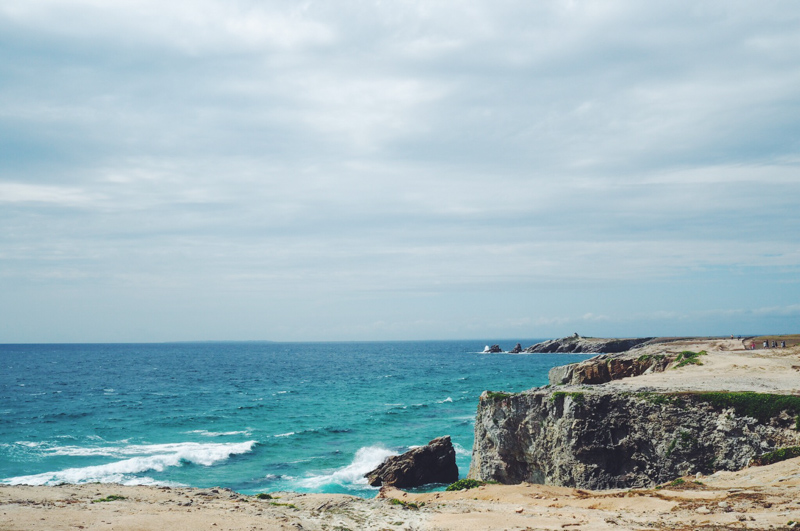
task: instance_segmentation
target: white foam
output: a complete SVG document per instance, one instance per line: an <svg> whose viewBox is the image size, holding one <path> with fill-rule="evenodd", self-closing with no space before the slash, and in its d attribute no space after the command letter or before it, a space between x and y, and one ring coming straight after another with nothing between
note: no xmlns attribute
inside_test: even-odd
<svg viewBox="0 0 800 531"><path fill-rule="evenodd" d="M2 479L0 483L15 485L53 485L63 483L75 484L88 482L138 484L142 481L155 481L148 478L130 476L150 471L160 472L170 467L181 466L184 461L205 466L209 466L228 459L231 455L248 453L257 441L248 441L243 443L180 443L156 445L135 445L124 447L91 448L69 447L50 448L47 452L56 455L93 456L143 455L101 465L68 469L40 474Z"/></svg>
<svg viewBox="0 0 800 531"><path fill-rule="evenodd" d="M285 433L279 434L274 435L274 437L288 437L292 436L296 434L296 432L289 432Z"/></svg>
<svg viewBox="0 0 800 531"><path fill-rule="evenodd" d="M452 403L453 401L453 399L449 396L444 399L440 401L436 401L439 403Z"/></svg>
<svg viewBox="0 0 800 531"><path fill-rule="evenodd" d="M453 446L456 454L459 455L466 456L470 456L472 452L465 449L464 447L457 443L453 443Z"/></svg>
<svg viewBox="0 0 800 531"><path fill-rule="evenodd" d="M193 430L184 433L192 433L201 435L207 437L219 437L223 436L244 435L249 436L252 432L248 430L236 431L216 432L205 430Z"/></svg>
<svg viewBox="0 0 800 531"><path fill-rule="evenodd" d="M313 476L303 479L299 483L303 488L317 489L326 485L335 484L347 487L365 488L368 484L364 475L377 467L389 456L397 455L397 453L379 446L361 447L357 452L353 460L350 464L331 473Z"/></svg>

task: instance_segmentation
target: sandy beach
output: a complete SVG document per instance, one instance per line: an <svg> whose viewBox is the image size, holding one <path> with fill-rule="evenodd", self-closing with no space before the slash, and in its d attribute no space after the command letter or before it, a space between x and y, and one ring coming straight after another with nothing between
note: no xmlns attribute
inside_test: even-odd
<svg viewBox="0 0 800 531"><path fill-rule="evenodd" d="M242 495L225 488L204 489L104 484L42 486L0 486L0 531L73 530L244 530L481 530L485 529L536 530L757 529L792 529L800 519L800 457L767 466L747 468L736 472L720 472L707 476L688 476L654 489L593 491L531 484L485 486L457 492L411 493L385 488L376 499L365 499L344 495L284 493L272 493L270 499ZM701 364L601 384L623 390L749 390L779 393L794 393L800 369L800 348L747 351L740 340L694 341L648 346L646 353L707 350Z"/></svg>

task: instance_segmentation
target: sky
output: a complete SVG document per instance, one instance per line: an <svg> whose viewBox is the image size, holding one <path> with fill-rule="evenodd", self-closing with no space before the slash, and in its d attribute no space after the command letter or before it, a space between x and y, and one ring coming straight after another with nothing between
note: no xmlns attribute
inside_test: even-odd
<svg viewBox="0 0 800 531"><path fill-rule="evenodd" d="M130 342L212 340L339 341L360 340L546 338L578 333L591 336L714 335L800 332L800 3L786 1L461 1L29 0L0 3L0 342Z"/></svg>

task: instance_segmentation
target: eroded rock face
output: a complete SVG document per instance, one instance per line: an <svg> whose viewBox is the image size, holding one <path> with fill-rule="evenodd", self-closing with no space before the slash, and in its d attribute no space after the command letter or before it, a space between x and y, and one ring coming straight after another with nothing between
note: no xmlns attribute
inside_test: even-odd
<svg viewBox="0 0 800 531"><path fill-rule="evenodd" d="M599 384L628 377L637 376L651 372L664 372L675 359L675 355L646 355L638 356L634 353L624 353L620 355L602 355L580 362L552 368L548 375L550 385L577 384Z"/></svg>
<svg viewBox="0 0 800 531"><path fill-rule="evenodd" d="M430 441L428 445L410 450L402 455L389 457L376 469L365 475L371 486L377 486L388 485L400 488L410 488L432 483L452 483L458 480L458 470L455 451L449 436L443 436Z"/></svg>
<svg viewBox="0 0 800 531"><path fill-rule="evenodd" d="M486 392L482 395L477 414L470 478L511 484L525 481L544 484L594 489L648 487L671 480L679 476L698 472L709 474L717 470L738 470L748 465L753 457L781 447L800 445L800 435L795 429L795 417L784 413L765 422L737 414L733 409L718 408L692 394L623 393L569 386L556 389L537 389L516 395L494 398Z"/></svg>

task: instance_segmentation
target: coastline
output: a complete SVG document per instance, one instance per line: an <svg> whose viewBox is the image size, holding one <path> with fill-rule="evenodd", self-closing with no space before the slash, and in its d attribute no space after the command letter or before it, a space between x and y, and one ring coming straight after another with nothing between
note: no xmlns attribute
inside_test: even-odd
<svg viewBox="0 0 800 531"><path fill-rule="evenodd" d="M642 530L647 529L792 529L800 519L800 457L765 466L752 466L738 471L688 475L652 488L595 490L524 483L516 485L487 485L459 492L408 493L386 487L376 498L368 499L342 494L271 493L272 499L248 496L223 488L206 489L147 486L125 486L109 483L50 486L0 486L0 531L97 529L133 531L171 529L246 530L376 530L582 529ZM693 340L688 344L674 343L649 346L635 355L671 354L682 349L707 350L701 364L617 379L595 386L619 392L630 392L643 389L654 391L731 390L755 390L786 394L795 394L797 373L800 369L800 346L771 350L745 351L740 340Z"/></svg>
<svg viewBox="0 0 800 531"><path fill-rule="evenodd" d="M767 466L750 468L736 472L722 472L706 477L685 477L682 484L651 489L621 489L597 491L523 483L518 485L487 485L466 491L414 494L385 488L379 498L369 499L337 494L275 493L271 501L226 490L97 484L50 486L0 486L0 531L114 530L118 531L169 530L262 531L285 530L456 530L477 531L485 529L602 530L791 529L789 521L800 521L800 457Z"/></svg>

